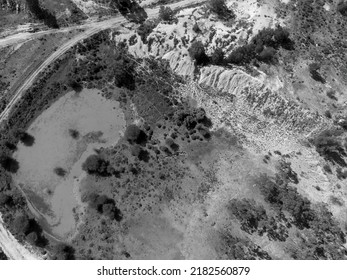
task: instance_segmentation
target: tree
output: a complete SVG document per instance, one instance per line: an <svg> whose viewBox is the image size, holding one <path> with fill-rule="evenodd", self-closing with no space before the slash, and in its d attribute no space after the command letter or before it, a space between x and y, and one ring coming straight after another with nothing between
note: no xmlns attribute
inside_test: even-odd
<svg viewBox="0 0 347 280"><path fill-rule="evenodd" d="M69 135L74 139L78 139L80 135L78 131L74 129L69 129Z"/></svg>
<svg viewBox="0 0 347 280"><path fill-rule="evenodd" d="M64 177L66 174L67 173L66 170L60 167L56 167L54 170L54 171L56 174L57 175L61 177Z"/></svg>
<svg viewBox="0 0 347 280"><path fill-rule="evenodd" d="M227 19L232 19L236 17L233 11L228 8L225 0L209 0L208 5L209 9L214 13L218 15L220 18Z"/></svg>
<svg viewBox="0 0 347 280"><path fill-rule="evenodd" d="M13 226L15 233L19 235L24 236L26 235L30 228L30 221L27 215L21 214L20 214L16 216L13 222Z"/></svg>
<svg viewBox="0 0 347 280"><path fill-rule="evenodd" d="M347 16L347 2L345 1L340 2L337 6L337 10L344 16Z"/></svg>
<svg viewBox="0 0 347 280"><path fill-rule="evenodd" d="M75 250L72 246L62 243L60 243L53 247L52 254L52 259L61 260L74 260L75 258Z"/></svg>
<svg viewBox="0 0 347 280"><path fill-rule="evenodd" d="M201 41L194 41L188 50L189 54L192 59L196 61L197 65L206 65L209 61L209 60L206 54L204 46Z"/></svg>
<svg viewBox="0 0 347 280"><path fill-rule="evenodd" d="M258 59L263 62L268 63L272 62L276 54L276 50L275 49L271 47L266 47L268 48L263 49L263 51L259 54Z"/></svg>
<svg viewBox="0 0 347 280"><path fill-rule="evenodd" d="M111 176L114 171L110 165L108 161L106 161L98 155L90 155L82 165L82 169L88 173L89 174L97 175L102 176Z"/></svg>
<svg viewBox="0 0 347 280"><path fill-rule="evenodd" d="M252 44L247 44L247 45L239 47L232 51L232 53L228 56L227 61L229 63L235 64L238 65L250 63L255 57L256 53L255 51L256 47L256 45Z"/></svg>
<svg viewBox="0 0 347 280"><path fill-rule="evenodd" d="M36 233L37 232L32 232L30 233L26 236L26 240L30 243L34 245L36 245L37 241L38 241L38 237Z"/></svg>
<svg viewBox="0 0 347 280"><path fill-rule="evenodd" d="M0 207L7 206L11 206L13 204L13 200L11 196L2 192L0 194Z"/></svg>
<svg viewBox="0 0 347 280"><path fill-rule="evenodd" d="M7 171L11 173L15 173L17 172L19 168L19 164L18 161L9 156L3 155L1 156L0 157L0 165Z"/></svg>
<svg viewBox="0 0 347 280"><path fill-rule="evenodd" d="M38 0L26 0L27 6L29 10L38 20L42 20L48 27L53 28L59 28L59 26L56 17L51 13L47 10L42 8L40 5Z"/></svg>
<svg viewBox="0 0 347 280"><path fill-rule="evenodd" d="M148 138L146 133L134 124L130 124L126 129L124 136L127 141L132 144L136 143L137 144L144 144L146 143Z"/></svg>
<svg viewBox="0 0 347 280"><path fill-rule="evenodd" d="M223 65L224 63L224 55L225 55L223 50L220 48L216 48L212 54L211 59L211 63L215 65Z"/></svg>
<svg viewBox="0 0 347 280"><path fill-rule="evenodd" d="M72 88L75 92L81 92L83 89L83 85L75 80L71 80L69 81L68 82L68 86Z"/></svg>
<svg viewBox="0 0 347 280"><path fill-rule="evenodd" d="M159 18L164 21L171 22L173 20L174 14L173 10L169 7L164 6L160 6L159 13Z"/></svg>
<svg viewBox="0 0 347 280"><path fill-rule="evenodd" d="M20 141L26 146L32 146L34 144L35 140L35 138L31 135L25 131L21 129L18 129L13 132L13 134L14 138L19 140Z"/></svg>

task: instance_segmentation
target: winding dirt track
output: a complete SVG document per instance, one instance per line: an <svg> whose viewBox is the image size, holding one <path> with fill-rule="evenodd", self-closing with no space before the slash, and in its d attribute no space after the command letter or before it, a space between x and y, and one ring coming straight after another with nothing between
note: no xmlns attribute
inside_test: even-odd
<svg viewBox="0 0 347 280"><path fill-rule="evenodd" d="M75 29L83 29L85 30L61 46L45 60L40 64L38 68L28 73L23 73L22 78L23 82L21 86L14 90L14 96L0 115L0 125L6 120L10 112L23 95L30 87L41 72L52 63L55 61L77 43L97 33L106 29L120 27L121 24L127 22L127 20L121 16L117 16L117 17L107 20L99 22L85 24L80 26L72 27L61 30L63 32ZM39 255L31 252L16 240L14 236L5 228L0 212L0 246L8 258L15 260L32 259L42 259ZM19 34L2 39L0 39L0 48L20 43L37 38L42 35L47 34L56 33L56 30L51 30L35 33L29 33ZM173 9L180 8L184 8L191 5L202 4L207 1L195 0L185 0L169 5L165 5ZM149 18L157 17L160 8L154 8L146 10Z"/></svg>

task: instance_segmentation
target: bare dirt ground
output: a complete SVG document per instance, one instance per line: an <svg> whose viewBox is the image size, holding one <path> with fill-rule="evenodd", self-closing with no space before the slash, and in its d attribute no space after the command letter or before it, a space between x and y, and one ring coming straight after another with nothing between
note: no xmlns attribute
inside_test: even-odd
<svg viewBox="0 0 347 280"><path fill-rule="evenodd" d="M18 151L15 156L20 163L21 168L15 178L16 183L20 185L29 196L42 198L36 200L36 206L44 215L48 222L52 227L52 231L59 236L65 236L74 232L76 225L74 212L78 210L79 190L79 181L84 174L81 168L82 164L88 156L94 153L94 149L115 144L119 138L119 132L123 130L125 124L123 115L118 106L117 102L111 102L105 99L95 90L84 90L80 93L70 92L61 98L39 117L27 131L35 137L35 144L31 148L19 144ZM53 170L58 167L63 168L67 173L63 178L56 175ZM81 136L77 139L72 138L69 134L69 128L78 131Z"/></svg>

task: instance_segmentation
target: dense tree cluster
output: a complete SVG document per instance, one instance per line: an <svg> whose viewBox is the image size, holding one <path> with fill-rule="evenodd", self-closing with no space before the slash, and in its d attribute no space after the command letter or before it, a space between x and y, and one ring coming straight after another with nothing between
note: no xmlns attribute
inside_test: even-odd
<svg viewBox="0 0 347 280"><path fill-rule="evenodd" d="M257 59L266 63L272 62L275 56L278 49L283 48L287 50L292 50L294 47L293 41L289 37L289 32L280 26L278 26L274 29L266 28L262 30L252 39L250 43L243 46L236 48L228 57L226 62L239 65L242 64L246 64L250 63L253 59Z"/></svg>
<svg viewBox="0 0 347 280"><path fill-rule="evenodd" d="M147 14L143 8L134 0L112 0L112 4L116 7L123 16L129 20L136 23L140 23L144 22L147 18Z"/></svg>
<svg viewBox="0 0 347 280"><path fill-rule="evenodd" d="M39 0L26 0L27 6L29 10L38 20L42 20L48 27L53 28L59 28L59 26L56 17L51 13L47 10L42 8L40 5Z"/></svg>
<svg viewBox="0 0 347 280"><path fill-rule="evenodd" d="M71 246L67 244L61 243L59 243L53 247L51 253L52 257L50 257L54 260L74 260L75 258L75 249Z"/></svg>
<svg viewBox="0 0 347 280"><path fill-rule="evenodd" d="M227 7L226 2L225 0L209 0L207 6L208 4L208 8L214 13L217 14L220 18L225 19L234 19L236 16L234 12L230 9Z"/></svg>
<svg viewBox="0 0 347 280"><path fill-rule="evenodd" d="M137 32L139 36L140 36L143 43L147 44L148 42L147 37L148 39L149 34L151 34L154 29L158 24L158 21L154 20L147 20L141 24L137 29Z"/></svg>
<svg viewBox="0 0 347 280"><path fill-rule="evenodd" d="M169 7L165 6L160 6L159 13L159 19L163 20L161 21L172 22L174 18L174 14L173 10Z"/></svg>
<svg viewBox="0 0 347 280"><path fill-rule="evenodd" d="M206 56L205 48L201 41L194 41L188 50L190 57L194 60L195 60L197 65L206 65L209 61L209 59L207 55Z"/></svg>
<svg viewBox="0 0 347 280"><path fill-rule="evenodd" d="M123 217L121 211L117 208L114 200L110 198L105 195L100 195L93 193L88 198L88 203L90 207L98 212L98 213L103 215L107 217L112 220L121 221Z"/></svg>
<svg viewBox="0 0 347 280"><path fill-rule="evenodd" d="M71 79L70 79L67 84L68 84L68 86L72 88L75 92L81 92L83 89L83 85L75 80Z"/></svg>
<svg viewBox="0 0 347 280"><path fill-rule="evenodd" d="M337 9L343 16L347 16L347 2L345 1L341 1L339 4L338 2Z"/></svg>
<svg viewBox="0 0 347 280"><path fill-rule="evenodd" d="M148 138L147 134L136 125L134 124L130 124L126 129L124 136L127 141L132 144L136 144L143 145L147 142Z"/></svg>
<svg viewBox="0 0 347 280"><path fill-rule="evenodd" d="M44 247L48 244L48 240L43 236L43 232L41 226L37 223L35 219L29 218L30 217L26 214L18 214L14 219L12 226L14 233L15 234L21 238L25 238L26 240L32 244L37 246Z"/></svg>
<svg viewBox="0 0 347 280"><path fill-rule="evenodd" d="M101 176L105 177L110 176L114 173L114 169L113 168L108 161L104 160L103 158L98 155L90 155L82 165L82 169L88 173L89 174Z"/></svg>

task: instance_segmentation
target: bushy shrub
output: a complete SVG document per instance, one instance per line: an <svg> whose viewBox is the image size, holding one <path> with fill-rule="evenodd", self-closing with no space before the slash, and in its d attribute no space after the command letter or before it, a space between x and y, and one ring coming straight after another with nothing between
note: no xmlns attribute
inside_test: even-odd
<svg viewBox="0 0 347 280"><path fill-rule="evenodd" d="M192 59L196 61L197 65L206 65L209 61L209 59L207 55L206 56L205 48L201 41L194 41L188 50L189 54Z"/></svg>
<svg viewBox="0 0 347 280"><path fill-rule="evenodd" d="M72 88L75 92L81 92L83 89L83 85L75 80L71 80L69 81L68 82L68 86Z"/></svg>
<svg viewBox="0 0 347 280"><path fill-rule="evenodd" d="M226 2L225 0L209 0L207 5L210 10L214 13L218 15L220 18L225 19L232 19L236 17L235 13L227 7Z"/></svg>
<svg viewBox="0 0 347 280"><path fill-rule="evenodd" d="M58 167L54 169L54 173L57 175L61 177L64 177L66 174L67 173L66 170L60 167Z"/></svg>
<svg viewBox="0 0 347 280"><path fill-rule="evenodd" d="M59 26L56 17L51 13L47 10L42 8L40 5L39 0L26 0L27 6L29 10L38 20L42 20L48 27L53 28L59 28Z"/></svg>
<svg viewBox="0 0 347 280"><path fill-rule="evenodd" d="M290 50L294 49L294 45L293 41L289 37L289 32L280 26L277 26L275 29L265 28L258 33L251 41L250 43L239 47L232 51L232 53L227 57L227 62L238 65L250 63L253 59L257 58L261 61L268 63L272 62L274 57L276 54L276 50L280 48L280 47L285 49Z"/></svg>
<svg viewBox="0 0 347 280"><path fill-rule="evenodd" d="M241 228L245 231L250 234L258 230L258 226L260 221L267 219L266 210L261 206L256 204L255 200L250 200L244 199L240 200L236 199L232 199L228 205L228 211L232 214L239 220L241 224Z"/></svg>
<svg viewBox="0 0 347 280"><path fill-rule="evenodd" d="M121 221L123 217L121 211L116 207L115 202L114 200L110 198L105 195L100 195L93 193L88 198L88 203L90 207L98 212L98 213L106 216L112 220Z"/></svg>
<svg viewBox="0 0 347 280"><path fill-rule="evenodd" d="M345 1L340 2L337 6L337 10L344 16L347 16L347 2Z"/></svg>
<svg viewBox="0 0 347 280"><path fill-rule="evenodd" d="M18 139L20 141L26 146L32 146L34 144L35 140L35 138L31 135L25 131L20 129L18 129L13 132L13 134L14 138Z"/></svg>
<svg viewBox="0 0 347 280"><path fill-rule="evenodd" d="M326 131L318 135L313 141L314 146L315 144L316 150L323 158L324 158L328 161L333 162L331 163L337 164L343 167L346 167L347 165L344 158L345 157L347 156L346 152L343 146L337 136L338 136L342 133L339 131Z"/></svg>
<svg viewBox="0 0 347 280"><path fill-rule="evenodd" d="M210 60L213 65L224 65L224 55L225 57L224 51L220 48L216 48L213 53L212 52L211 58Z"/></svg>
<svg viewBox="0 0 347 280"><path fill-rule="evenodd" d="M268 63L272 62L276 54L276 50L275 49L271 47L266 47L268 48L264 48L264 50L259 54L258 59L263 62Z"/></svg>
<svg viewBox="0 0 347 280"><path fill-rule="evenodd" d="M309 65L309 71L311 75L311 77L315 80L324 84L326 82L324 78L323 78L319 72L320 68L320 65L317 63L313 63Z"/></svg>
<svg viewBox="0 0 347 280"><path fill-rule="evenodd" d="M124 136L127 141L132 144L136 143L137 144L145 144L147 141L148 137L146 133L137 126L134 124L130 125L126 128L126 130Z"/></svg>
<svg viewBox="0 0 347 280"><path fill-rule="evenodd" d="M146 44L148 41L147 39L150 33L152 33L153 29L158 25L158 21L152 20L148 20L138 26L137 32L141 38L142 42Z"/></svg>
<svg viewBox="0 0 347 280"><path fill-rule="evenodd" d="M172 21L174 17L174 13L172 9L169 7L164 6L160 6L159 13L159 18L164 21L170 22Z"/></svg>
<svg viewBox="0 0 347 280"><path fill-rule="evenodd" d="M9 156L4 155L0 155L0 165L7 171L11 173L15 173L17 172L19 168L19 164L18 161L13 158Z"/></svg>
<svg viewBox="0 0 347 280"><path fill-rule="evenodd" d="M111 176L115 170L110 166L109 162L106 161L98 155L90 155L82 165L82 169L85 171L89 174L97 175L106 177L107 176Z"/></svg>
<svg viewBox="0 0 347 280"><path fill-rule="evenodd" d="M196 33L200 33L201 31L201 30L198 24L196 22L193 26L192 30Z"/></svg>
<svg viewBox="0 0 347 280"><path fill-rule="evenodd" d="M75 250L72 246L62 243L60 243L58 244L52 248L52 259L59 260L74 260L75 258Z"/></svg>

